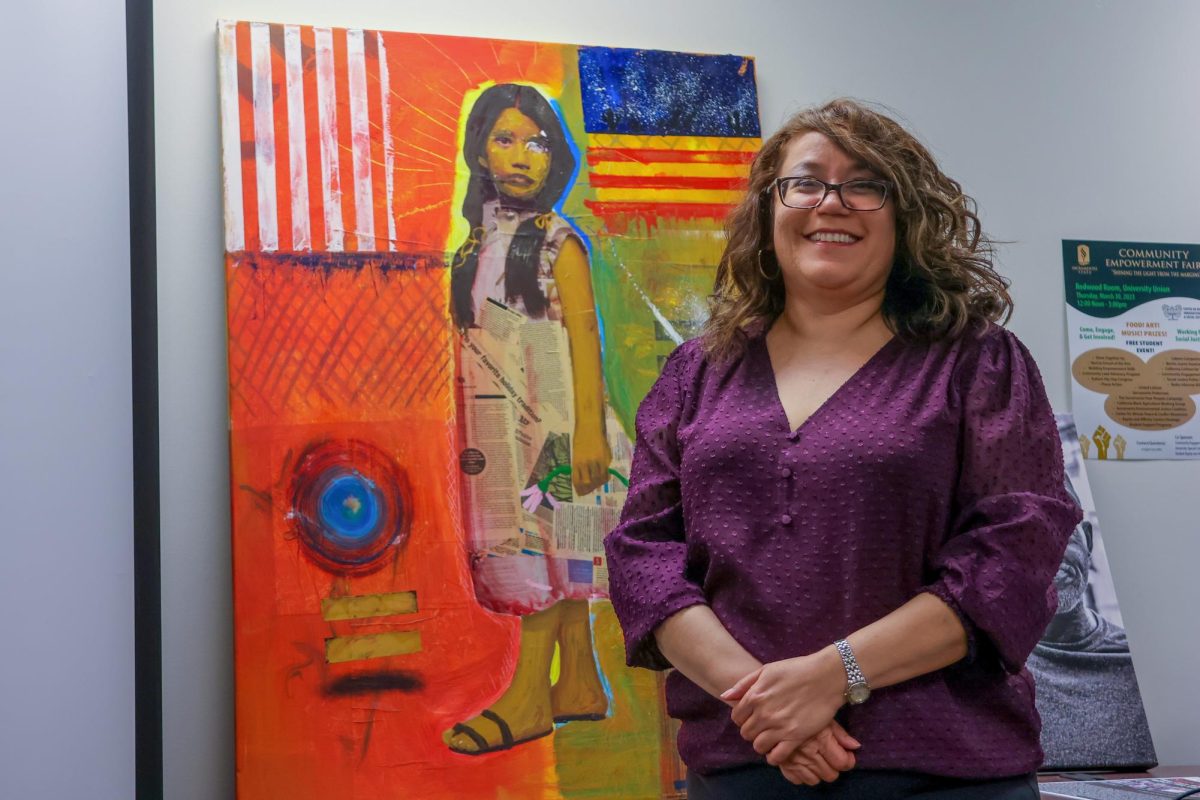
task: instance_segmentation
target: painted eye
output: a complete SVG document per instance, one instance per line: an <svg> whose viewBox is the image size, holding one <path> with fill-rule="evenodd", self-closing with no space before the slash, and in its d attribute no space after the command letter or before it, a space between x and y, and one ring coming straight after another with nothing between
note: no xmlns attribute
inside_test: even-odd
<svg viewBox="0 0 1200 800"><path fill-rule="evenodd" d="M508 147L512 145L513 141L511 137L506 135L496 135L492 140L494 143L503 147Z"/></svg>
<svg viewBox="0 0 1200 800"><path fill-rule="evenodd" d="M528 152L540 154L545 154L549 153L549 144L543 139L533 139L526 142L525 148Z"/></svg>
<svg viewBox="0 0 1200 800"><path fill-rule="evenodd" d="M329 571L343 573L370 572L386 563L385 554L406 543L412 511L405 472L391 457L374 445L358 440L319 442L309 448L298 461L292 478L293 502L289 516L308 556Z"/></svg>

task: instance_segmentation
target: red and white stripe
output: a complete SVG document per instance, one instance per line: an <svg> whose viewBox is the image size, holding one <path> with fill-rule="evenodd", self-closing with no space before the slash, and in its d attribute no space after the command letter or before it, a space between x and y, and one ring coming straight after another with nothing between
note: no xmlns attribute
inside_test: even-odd
<svg viewBox="0 0 1200 800"><path fill-rule="evenodd" d="M252 67L253 111L258 222L260 247L264 251L275 251L279 250L278 218L276 203L276 188L277 180L275 154L270 32L267 25L253 22L250 27Z"/></svg>
<svg viewBox="0 0 1200 800"><path fill-rule="evenodd" d="M319 136L321 171L325 217L326 250L339 251L343 249L342 194L340 179L336 106L336 89L334 71L333 38L332 31L327 28L316 28L314 32L318 102L318 115L317 128Z"/></svg>
<svg viewBox="0 0 1200 800"><path fill-rule="evenodd" d="M394 170L390 90L384 37L377 32L223 21L218 25L226 247L228 251L395 251ZM349 115L339 120L338 108Z"/></svg>
<svg viewBox="0 0 1200 800"><path fill-rule="evenodd" d="M242 209L242 173L238 100L238 81L236 55L236 23L222 21L219 25L219 64L223 183L225 199L225 236L226 248L230 253L245 249L244 224Z"/></svg>
<svg viewBox="0 0 1200 800"><path fill-rule="evenodd" d="M386 51L382 34L377 32L377 41L380 82L380 91L383 127L383 142L385 162L385 176L387 219L388 224L387 237L388 249L394 251L396 247L396 233L395 218L392 213L394 189L394 144L392 137L390 122L390 104L389 83Z"/></svg>
<svg viewBox="0 0 1200 800"><path fill-rule="evenodd" d="M374 250L374 213L371 178L370 129L368 117L366 68L363 32L359 30L346 31L352 154L357 245L358 250Z"/></svg>
<svg viewBox="0 0 1200 800"><path fill-rule="evenodd" d="M289 175L288 190L291 197L292 221L292 245L295 250L302 251L311 249L311 243L309 226L310 214L308 190L307 147L304 125L304 99L301 39L299 26L285 26L284 31L286 73L286 96L289 112L288 136L289 150Z"/></svg>

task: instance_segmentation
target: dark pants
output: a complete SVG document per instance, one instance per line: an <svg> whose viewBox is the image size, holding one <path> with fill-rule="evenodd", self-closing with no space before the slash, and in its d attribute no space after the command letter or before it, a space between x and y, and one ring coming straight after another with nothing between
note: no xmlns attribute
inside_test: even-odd
<svg viewBox="0 0 1200 800"><path fill-rule="evenodd" d="M705 775L689 772L687 778L687 800L816 800L890 800L894 798L912 798L918 800L1036 800L1040 797L1035 774L998 780L966 780L895 771L852 770L839 776L836 781L812 787L791 784L778 769L765 765L753 765Z"/></svg>

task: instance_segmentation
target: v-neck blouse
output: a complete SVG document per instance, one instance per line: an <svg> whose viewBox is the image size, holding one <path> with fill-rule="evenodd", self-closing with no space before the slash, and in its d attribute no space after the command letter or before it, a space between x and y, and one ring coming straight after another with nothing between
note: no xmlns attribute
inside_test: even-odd
<svg viewBox="0 0 1200 800"><path fill-rule="evenodd" d="M784 428L793 440L799 437L801 431L811 418L817 416L828 404L836 404L838 395L848 386L852 387L860 373L869 372L875 362L884 358L892 346L900 341L894 336L886 342L844 382L807 417L794 427L787 415L778 386L778 381L764 335L753 339L751 343L755 355L761 353L764 361L766 374L770 376L771 393L775 400L783 419Z"/></svg>
<svg viewBox="0 0 1200 800"><path fill-rule="evenodd" d="M1081 511L1066 491L1057 428L1035 363L1014 334L993 325L987 331L933 344L891 339L799 426L790 432L763 335L751 337L741 357L713 364L696 339L676 349L638 410L636 442L628 497L618 526L606 537L611 599L624 630L629 665L669 669L652 633L669 616L693 604L707 604L742 646L763 663L809 654L881 618L924 591L940 597L959 615L968 631L970 654L960 664L875 692L863 706L844 707L837 717L861 743L857 768L911 770L956 777L999 777L1031 772L1042 760L1032 680L1023 665L1057 607L1052 580ZM686 765L700 773L762 761L732 722L728 707L674 670L667 678L668 713L682 721L678 744Z"/></svg>

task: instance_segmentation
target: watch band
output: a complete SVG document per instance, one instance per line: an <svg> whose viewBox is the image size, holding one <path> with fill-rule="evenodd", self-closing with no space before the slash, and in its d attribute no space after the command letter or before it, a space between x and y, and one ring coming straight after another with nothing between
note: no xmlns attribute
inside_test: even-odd
<svg viewBox="0 0 1200 800"><path fill-rule="evenodd" d="M846 699L852 704L856 705L865 702L870 692L870 688L849 644L844 638L835 642L834 646L838 651L847 675L847 682Z"/></svg>

